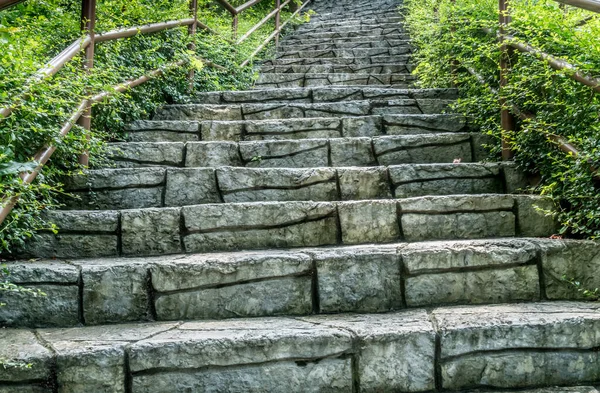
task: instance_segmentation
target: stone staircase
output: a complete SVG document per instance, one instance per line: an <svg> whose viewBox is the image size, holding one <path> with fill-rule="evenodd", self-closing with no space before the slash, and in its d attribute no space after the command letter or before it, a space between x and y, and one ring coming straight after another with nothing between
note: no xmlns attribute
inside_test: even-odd
<svg viewBox="0 0 600 393"><path fill-rule="evenodd" d="M81 198L66 200L66 209L50 213L61 232L40 234L22 253L35 259L7 263L13 282L44 291L49 296L33 297L17 293L2 294L0 341L0 393L49 392L367 392L497 391L598 393L600 382L600 304L587 302L579 289L565 282L566 277L588 288L600 287L600 248L594 241L550 240L556 225L538 208L551 209L550 203L539 197L518 193L528 182L511 163L482 163L485 139L447 109L457 91L413 89L410 43L397 12L398 1L315 0L315 16L282 41L275 58L264 63L255 90L202 93L195 104L165 106L151 120L131 123L127 142L111 145L115 168L92 170L67 180L68 189Z"/></svg>

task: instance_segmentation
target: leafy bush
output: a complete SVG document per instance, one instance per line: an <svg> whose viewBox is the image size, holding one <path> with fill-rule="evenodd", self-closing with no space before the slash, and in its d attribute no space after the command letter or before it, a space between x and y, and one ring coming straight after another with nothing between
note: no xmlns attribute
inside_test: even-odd
<svg viewBox="0 0 600 393"><path fill-rule="evenodd" d="M0 107L18 106L10 117L0 120L0 197L4 205L12 195L21 198L13 212L0 227L0 253L14 251L39 229L58 229L44 221L41 212L59 206L58 197L63 193L61 178L83 168L77 163L80 153L90 151L92 168L107 165L104 153L105 142L122 138L122 131L126 123L136 119L147 118L159 106L165 103L186 103L192 96L186 76L188 69L195 69L194 91L248 88L256 76L251 66L241 69L237 66L273 31L274 21L269 22L243 44L235 47L227 41L231 36L231 15L209 0L199 0L199 20L218 32L220 36L201 31L194 39L196 46L195 54L188 49L191 40L184 27L149 35L140 35L127 39L96 44L94 71L89 75L82 71L79 59L73 60L55 76L40 83L32 83L32 76L52 58L81 35L79 28L80 2L61 0L29 1L0 12ZM98 2L96 31L100 33L118 28L190 17L187 0L108 0ZM188 68L168 70L164 76L110 99L94 108L92 132L89 136L77 125L63 140L57 137L59 131L85 96L107 90L113 85L145 75L149 71L185 59L189 62ZM46 143L58 147L49 164L33 185L25 186L18 173L36 167L30 158ZM239 30L240 36L272 10L273 2L265 1L240 15ZM196 57L209 60L227 68L225 72L206 67ZM234 0L233 5L241 5L243 0ZM287 18L290 12L284 12L281 18Z"/></svg>
<svg viewBox="0 0 600 393"><path fill-rule="evenodd" d="M441 87L460 86L461 98L455 108L468 116L472 124L496 139L490 148L492 158L498 159L500 151L500 110L498 98L488 87L498 90L503 97L522 111L535 114L535 119L520 121L518 130L507 137L521 167L542 180L533 191L546 195L555 201L562 234L578 237L600 237L600 196L593 167L599 167L600 157L600 97L590 89L569 78L569 71L554 71L543 61L530 54L516 54L511 58L509 84L506 88L499 88L499 69L500 47L494 35L482 31L486 28L494 33L498 30L498 2L494 0L456 0L455 4L450 0L406 0L403 11L416 48L416 72L423 87ZM549 0L511 0L509 9L513 19L507 31L518 40L559 58L565 59L589 75L598 75L600 70L600 47L597 42L600 31L600 16L580 9L559 6L557 2ZM583 153L576 157L570 156L559 150L555 142L548 141L548 134L562 137L576 146ZM483 85L467 71L469 68L481 76L487 85ZM454 73L452 59L458 60L459 67Z"/></svg>

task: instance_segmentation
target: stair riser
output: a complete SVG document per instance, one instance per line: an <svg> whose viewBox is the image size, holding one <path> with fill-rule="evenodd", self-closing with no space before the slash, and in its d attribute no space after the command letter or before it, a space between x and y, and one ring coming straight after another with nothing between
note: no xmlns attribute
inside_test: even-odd
<svg viewBox="0 0 600 393"><path fill-rule="evenodd" d="M290 58L270 60L262 63L266 65L357 65L361 66L368 65L393 64L398 64L405 65L412 64L412 56L406 55L400 55L396 56L384 56L362 57L345 57L299 58Z"/></svg>
<svg viewBox="0 0 600 393"><path fill-rule="evenodd" d="M310 22L302 25L298 30L306 27L311 28L317 28L337 26L364 25L394 24L402 23L403 19L398 16L375 17L373 16L348 18L338 18L322 19L324 18L328 18L329 15L317 15L317 17L311 17Z"/></svg>
<svg viewBox="0 0 600 393"><path fill-rule="evenodd" d="M152 255L225 251L248 249L288 248L333 245L343 245L413 241L484 238L522 236L528 237L549 236L554 232L554 223L533 207L535 200L528 196L488 196L438 197L375 201L345 202L291 202L252 204L213 204L174 208L89 212L52 212L50 217L62 230L58 235L44 233L27 245L27 252L40 257L55 257L59 258Z"/></svg>
<svg viewBox="0 0 600 393"><path fill-rule="evenodd" d="M30 288L42 289L49 296L19 303L23 295L16 294L6 298L12 307L0 309L0 317L10 325L27 327L91 325L151 320L165 321L170 320L211 319L284 315L309 315L315 311L323 314L343 312L383 312L411 307L426 307L451 304L487 304L524 301L537 301L546 297L552 300L586 300L585 296L560 278L564 275L580 277L591 285L598 285L598 277L594 274L600 266L595 256L599 246L591 242L580 243L527 239L422 243L411 245L400 244L332 249L305 249L300 251L203 255L182 257L149 258L129 262L125 259L98 265L84 260L69 264L59 261L37 265L9 263L7 268ZM225 306L221 299L231 299ZM37 285L42 278L49 281ZM149 297L148 287L153 290Z"/></svg>
<svg viewBox="0 0 600 393"><path fill-rule="evenodd" d="M314 65L316 66L263 66L259 69L262 75L269 73L312 73L325 74L329 73L338 74L355 74L359 75L378 74L410 74L414 68L414 65L407 64L405 65L396 65L391 64L387 65L380 65L364 66L360 67L356 66Z"/></svg>
<svg viewBox="0 0 600 393"><path fill-rule="evenodd" d="M325 117L339 118L378 115L401 115L438 114L447 109L450 102L446 100L392 99L369 99L371 100L336 102L314 103L274 103L256 104L222 105L191 104L166 106L158 110L154 118L155 120L198 121L211 120L222 121L261 120L290 119L301 119Z"/></svg>
<svg viewBox="0 0 600 393"><path fill-rule="evenodd" d="M377 86L381 87L385 86L400 89L405 89L411 87L417 79L413 76L408 74L262 74L255 83L256 88L262 89L269 88L298 88L311 87L334 86Z"/></svg>
<svg viewBox="0 0 600 393"><path fill-rule="evenodd" d="M367 138L335 139L318 139L242 142L137 143L114 144L113 158L117 167L126 168L155 166L178 167L217 167L222 166L268 168L300 168L366 166L412 164L451 163L458 159L465 163L472 162L485 154L481 146L483 139L464 133L440 134Z"/></svg>
<svg viewBox="0 0 600 393"><path fill-rule="evenodd" d="M347 36L337 38L333 37L328 37L332 34L326 34L329 35L321 38L310 38L303 35L295 36L286 36L281 42L286 45L308 45L331 44L341 44L363 42L375 42L384 40L387 41L403 41L410 42L410 38L407 34L389 35L383 37L379 35L369 36L368 35L351 37Z"/></svg>
<svg viewBox="0 0 600 393"><path fill-rule="evenodd" d="M407 41L399 41L385 40L383 41L368 41L344 43L307 44L288 44L280 45L277 49L279 53L302 51L333 50L360 49L396 48L405 50L410 53L411 47Z"/></svg>
<svg viewBox="0 0 600 393"><path fill-rule="evenodd" d="M270 169L223 168L215 169L204 168L172 169L152 168L133 170L129 169L92 171L89 175L82 175L68 179L66 190L82 199L67 198L64 203L71 209L105 210L187 206L200 204L281 201L344 201L417 197L429 195L505 193L505 184L512 190L527 186L511 167L506 173L499 165L451 165L401 166L366 168Z"/></svg>
<svg viewBox="0 0 600 393"><path fill-rule="evenodd" d="M367 32L370 34L380 34L384 35L391 34L398 34L407 33L403 26L397 23L391 23L389 24L361 25L357 26L350 25L346 26L342 25L343 26L318 27L314 28L309 25L304 25L295 32L296 35L331 33Z"/></svg>
<svg viewBox="0 0 600 393"><path fill-rule="evenodd" d="M328 50L313 50L286 52L281 52L276 55L276 59L286 59L309 58L319 59L338 58L369 58L374 59L386 57L396 58L401 65L405 55L411 54L411 49L408 47L386 48L362 49L350 49Z"/></svg>

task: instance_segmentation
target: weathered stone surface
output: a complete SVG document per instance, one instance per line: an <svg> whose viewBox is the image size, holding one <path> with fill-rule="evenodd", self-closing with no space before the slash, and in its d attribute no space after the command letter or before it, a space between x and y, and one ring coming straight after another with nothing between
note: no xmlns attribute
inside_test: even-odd
<svg viewBox="0 0 600 393"><path fill-rule="evenodd" d="M52 369L52 355L51 351L47 349L38 341L33 332L16 329L0 329L0 357L4 363L14 363L14 366L9 364L0 368L0 383L5 382L15 382L39 380L45 380L51 377ZM30 367L19 367L18 364L25 365L30 364Z"/></svg>
<svg viewBox="0 0 600 393"><path fill-rule="evenodd" d="M214 391L232 393L265 393L269 392L278 393L297 392L308 393L335 392L344 393L352 390L352 371L350 358L321 359L317 362L306 361L300 362L284 361L254 366L249 366L239 369L219 369L190 372L172 372L137 376L133 378L132 392L147 392L184 391L188 390L205 392Z"/></svg>
<svg viewBox="0 0 600 393"><path fill-rule="evenodd" d="M419 165L405 165L393 166L389 168L390 177L395 189L395 196L401 198L431 195L470 194L498 193L503 191L503 185L499 165L467 164L421 164Z"/></svg>
<svg viewBox="0 0 600 393"><path fill-rule="evenodd" d="M93 325L145 320L150 319L149 310L150 301L149 297L148 284L149 279L147 266L143 263L133 260L112 261L108 260L75 261L80 268L83 281L82 303L84 320L87 325Z"/></svg>
<svg viewBox="0 0 600 393"><path fill-rule="evenodd" d="M217 105L195 104L183 104L181 105L168 105L158 110L154 118L156 120L193 120L197 121L208 120L243 120L242 111L240 105Z"/></svg>
<svg viewBox="0 0 600 393"><path fill-rule="evenodd" d="M45 214L47 220L54 223L58 226L59 233L64 232L79 232L83 233L88 232L105 232L107 233L116 232L118 227L118 217L119 213L116 211L104 211L100 212L84 211L49 211Z"/></svg>
<svg viewBox="0 0 600 393"><path fill-rule="evenodd" d="M139 120L131 123L126 126L127 136L127 140L131 142L177 142L194 141L199 139L199 123L194 121L155 121Z"/></svg>
<svg viewBox="0 0 600 393"><path fill-rule="evenodd" d="M176 253L181 251L180 236L180 208L163 208L160 209L127 210L122 212L121 225L122 251L124 255L150 255Z"/></svg>
<svg viewBox="0 0 600 393"><path fill-rule="evenodd" d="M465 118L454 115L426 114L418 115L387 115L383 116L383 122L386 135L399 135L422 134L446 132L461 132L465 127Z"/></svg>
<svg viewBox="0 0 600 393"><path fill-rule="evenodd" d="M82 175L75 175L67 178L65 182L66 189L70 191L79 190L110 189L117 189L135 186L141 186L145 187L158 186L164 182L165 170L161 168L121 168L119 169L106 169L85 171Z"/></svg>
<svg viewBox="0 0 600 393"><path fill-rule="evenodd" d="M215 170L211 168L179 168L175 169L168 169L164 202L164 206L180 206L220 202L220 197L216 181Z"/></svg>
<svg viewBox="0 0 600 393"><path fill-rule="evenodd" d="M396 313L380 315L332 316L319 316L302 319L316 322L323 325L339 328L354 332L360 343L358 366L358 377L360 381L360 391L365 392L396 391L415 392L433 390L435 386L434 379L435 334L426 312L422 311L405 311Z"/></svg>
<svg viewBox="0 0 600 393"><path fill-rule="evenodd" d="M0 393L48 393L52 391L50 387L47 385L37 383L29 385L29 384L24 385L20 384L16 385L8 384L10 385L0 385Z"/></svg>
<svg viewBox="0 0 600 393"><path fill-rule="evenodd" d="M252 203L247 203L220 205L203 205L183 208L185 227L189 234L184 238L185 248L188 252L203 252L219 250L235 250L252 248L313 246L335 244L337 240L337 229L335 213L335 205L328 203L290 202L280 203L271 202L258 204Z"/></svg>
<svg viewBox="0 0 600 393"><path fill-rule="evenodd" d="M343 137L367 137L378 136L383 133L382 116L364 116L362 117L351 117L343 118Z"/></svg>
<svg viewBox="0 0 600 393"><path fill-rule="evenodd" d="M328 141L321 139L308 139L294 141L290 140L286 141L244 142L240 143L239 147L242 158L248 167L263 167L267 168L278 167L299 168L322 167L328 166Z"/></svg>
<svg viewBox="0 0 600 393"><path fill-rule="evenodd" d="M399 239L400 233L398 224L397 203L394 201L374 201L346 202L338 204L338 210L342 234L342 241L346 244L352 244L390 242Z"/></svg>
<svg viewBox="0 0 600 393"><path fill-rule="evenodd" d="M158 320L207 319L286 315L302 315L309 314L312 310L311 285L311 279L309 275L300 277L289 277L277 278L256 282L239 283L226 286L221 286L159 295L155 303L156 312Z"/></svg>
<svg viewBox="0 0 600 393"><path fill-rule="evenodd" d="M586 242L563 240L540 240L535 242L541 249L541 261L543 269L545 289L548 299L578 299L585 300L586 296L581 290L593 291L600 286L600 248L597 242ZM580 283L580 287L569 283L569 280Z"/></svg>
<svg viewBox="0 0 600 393"><path fill-rule="evenodd" d="M340 329L335 329L286 318L262 318L260 319L238 319L227 321L185 323L177 330L165 332L133 344L130 351L130 368L132 372L150 371L159 369L178 368L182 370L213 366L238 366L269 362L285 361L291 359L300 362L304 361L309 362L341 355L351 350L351 335Z"/></svg>
<svg viewBox="0 0 600 393"><path fill-rule="evenodd" d="M14 292L3 292L0 301L6 305L0 308L0 325L7 326L45 327L52 326L73 326L79 323L79 305L78 298L79 288L76 282L71 285L36 284L27 283L23 287L37 291L41 291L44 295L33 295L28 293ZM10 275L11 283L17 283Z"/></svg>
<svg viewBox="0 0 600 393"><path fill-rule="evenodd" d="M118 167L137 167L141 165L147 166L151 165L174 166L180 166L183 162L183 153L185 144L180 142L131 142L127 143L116 143L109 145L110 156Z"/></svg>
<svg viewBox="0 0 600 393"><path fill-rule="evenodd" d="M201 135L203 141L234 141L236 142L241 141L244 127L244 121L203 121L201 124Z"/></svg>
<svg viewBox="0 0 600 393"><path fill-rule="evenodd" d="M163 185L159 186L150 188L130 188L118 190L93 191L85 192L69 192L77 197L64 201L69 209L85 209L92 210L115 209L115 208L124 209L159 207L162 206Z"/></svg>
<svg viewBox="0 0 600 393"><path fill-rule="evenodd" d="M403 199L399 202L403 213L426 213L430 214L439 213L482 211L500 210L511 211L514 204L513 196L507 195L453 195L451 196L443 196L419 197Z"/></svg>
<svg viewBox="0 0 600 393"><path fill-rule="evenodd" d="M395 248L391 247L387 249L379 246L371 248L350 248L335 250L318 251L311 253L316 263L318 282L318 288L320 311L324 313L347 312L382 312L402 308L400 261Z"/></svg>
<svg viewBox="0 0 600 393"><path fill-rule="evenodd" d="M327 168L302 169L274 168L270 169L264 168L236 168L226 167L217 169L219 186L225 202L248 202L271 201L302 201L306 200L323 201L330 201L338 199L336 184L336 174L335 170Z"/></svg>
<svg viewBox="0 0 600 393"><path fill-rule="evenodd" d="M548 237L555 233L556 227L556 222L552 214L554 210L554 203L550 200L536 196L518 195L514 197L516 201L519 231L520 235L530 237Z"/></svg>
<svg viewBox="0 0 600 393"><path fill-rule="evenodd" d="M199 142L195 143L188 143L185 164L186 167L207 167L230 166L241 166L241 159L238 151L238 147L237 143L231 142Z"/></svg>
<svg viewBox="0 0 600 393"><path fill-rule="evenodd" d="M476 239L498 237L506 237L515 235L515 217L513 213L508 211L497 211L495 212L467 213L427 214L409 213L401 215L401 225L405 240L410 241L436 240L453 239Z"/></svg>
<svg viewBox="0 0 600 393"><path fill-rule="evenodd" d="M440 134L396 136L379 137L373 138L373 143L375 154L380 164L385 165L394 165L406 163L448 163L460 158L464 162L472 162L470 137L468 134L458 133L454 134Z"/></svg>
<svg viewBox="0 0 600 393"><path fill-rule="evenodd" d="M342 200L387 199L392 197L387 168L383 167L367 168L346 168L338 169L338 173L341 196Z"/></svg>
<svg viewBox="0 0 600 393"><path fill-rule="evenodd" d="M529 188L530 184L528 179L524 172L514 163L503 163L502 168L505 180L506 188L506 192L512 194L516 194L521 193Z"/></svg>
<svg viewBox="0 0 600 393"><path fill-rule="evenodd" d="M433 310L433 315L440 329L443 387L450 389L463 389L480 386L512 388L575 384L581 381L597 380L600 372L598 354L592 350L600 344L598 336L589 332L597 332L600 327L600 306L586 303L538 303L454 308Z"/></svg>
<svg viewBox="0 0 600 393"><path fill-rule="evenodd" d="M342 119L336 118L312 118L308 119L263 120L249 121L245 121L245 140L277 140L296 139L319 138L332 138L341 137L341 129Z"/></svg>
<svg viewBox="0 0 600 393"><path fill-rule="evenodd" d="M371 143L371 138L344 138L340 139L330 139L331 153L331 165L339 167L360 166L371 166L376 165L377 162L374 156Z"/></svg>

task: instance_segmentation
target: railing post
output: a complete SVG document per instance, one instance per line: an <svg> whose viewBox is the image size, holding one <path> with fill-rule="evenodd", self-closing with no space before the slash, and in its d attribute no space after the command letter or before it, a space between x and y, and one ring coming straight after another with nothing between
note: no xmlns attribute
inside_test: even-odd
<svg viewBox="0 0 600 393"><path fill-rule="evenodd" d="M86 72L90 73L93 67L94 63L95 37L96 2L96 0L82 0L81 25L81 31L90 36L91 42L89 46L85 49L84 54L83 67ZM78 121L78 124L86 130L88 140L90 137L91 124L92 116L92 109L89 105ZM89 152L85 151L79 156L79 163L85 166L89 166Z"/></svg>
<svg viewBox="0 0 600 393"><path fill-rule="evenodd" d="M239 19L238 21L238 16L237 14L233 14L232 28L233 34L233 39L234 41L237 40L238 25Z"/></svg>
<svg viewBox="0 0 600 393"><path fill-rule="evenodd" d="M509 160L514 157L508 139L508 135L516 130L516 122L514 117L508 108L506 99L503 95L503 90L508 84L508 79L510 67L510 61L513 51L510 46L506 43L506 31L511 19L508 8L509 0L499 0L499 35L501 46L500 69L500 84L499 97L501 109L502 145L502 160Z"/></svg>
<svg viewBox="0 0 600 393"><path fill-rule="evenodd" d="M193 24L188 27L188 33L192 39L192 40L187 48L195 53L196 47L195 41L195 37L197 30L198 19L197 18L198 4L198 0L190 0L189 7L190 9L190 13L194 20ZM188 74L189 91L192 92L194 88L194 81L195 73L194 69L191 69Z"/></svg>
<svg viewBox="0 0 600 393"><path fill-rule="evenodd" d="M279 41L280 31L279 33L281 22L280 18L281 14L281 0L275 0L275 4L277 11L275 18L275 28L277 33L275 37L275 45L277 46L279 45Z"/></svg>

